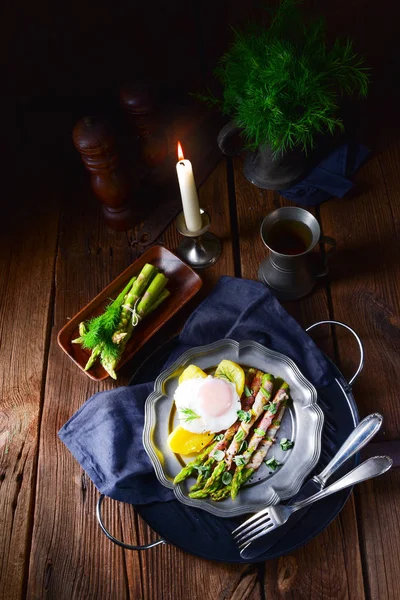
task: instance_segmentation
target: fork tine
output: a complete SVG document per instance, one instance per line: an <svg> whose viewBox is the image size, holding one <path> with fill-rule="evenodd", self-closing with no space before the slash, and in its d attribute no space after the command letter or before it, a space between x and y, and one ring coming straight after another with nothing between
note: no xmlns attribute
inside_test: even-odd
<svg viewBox="0 0 400 600"><path fill-rule="evenodd" d="M253 537L252 537L245 542L240 543L239 546L240 551L244 550L246 548L252 543L259 538L263 536L271 531L276 528L276 524L270 522L269 526L263 529Z"/></svg>
<svg viewBox="0 0 400 600"><path fill-rule="evenodd" d="M268 508L265 508L246 520L239 526L234 530L230 533L234 536L239 532L255 521L257 521L262 517L267 514L268 514Z"/></svg>
<svg viewBox="0 0 400 600"><path fill-rule="evenodd" d="M244 542L248 542L249 538L250 538L255 534L256 534L260 531L265 529L267 527L274 525L274 522L269 518L259 524L258 523L256 527L253 527L247 531L246 531L244 535L239 536L235 539L236 543L241 544Z"/></svg>
<svg viewBox="0 0 400 600"><path fill-rule="evenodd" d="M235 541L236 541L249 533L251 533L256 528L261 525L265 525L270 519L270 517L268 513L257 520L250 524L245 528L238 532L234 535L232 536Z"/></svg>
<svg viewBox="0 0 400 600"><path fill-rule="evenodd" d="M270 518L269 512L269 508L264 509L252 517L247 520L240 526L233 531L231 535L235 538L242 535L246 532Z"/></svg>

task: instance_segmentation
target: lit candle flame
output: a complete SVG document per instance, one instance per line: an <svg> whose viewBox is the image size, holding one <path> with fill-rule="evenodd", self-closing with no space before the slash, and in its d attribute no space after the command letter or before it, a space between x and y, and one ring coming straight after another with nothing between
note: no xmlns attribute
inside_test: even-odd
<svg viewBox="0 0 400 600"><path fill-rule="evenodd" d="M182 147L179 141L178 142L177 150L178 156L179 161L184 160L184 156L183 152Z"/></svg>

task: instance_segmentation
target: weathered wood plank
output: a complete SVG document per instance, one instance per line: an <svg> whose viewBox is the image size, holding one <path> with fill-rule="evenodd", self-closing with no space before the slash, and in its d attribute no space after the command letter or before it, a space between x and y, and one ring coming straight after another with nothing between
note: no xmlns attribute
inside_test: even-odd
<svg viewBox="0 0 400 600"><path fill-rule="evenodd" d="M398 596L400 583L400 565L399 561L400 549L400 541L398 533L400 529L400 469L396 468L379 478L361 485L356 492L356 502L361 542L364 554L364 562L366 574L366 587L368 591L368 597L372 600L392 600Z"/></svg>
<svg viewBox="0 0 400 600"><path fill-rule="evenodd" d="M399 211L396 200L400 181L395 166L400 153L395 143L383 153L373 158L365 165L355 178L359 194L349 199L330 201L320 209L325 234L336 236L338 243L338 254L332 262L331 288L333 312L336 318L353 326L363 341L365 349L365 367L354 387L355 397L362 416L375 411L382 413L384 417L382 429L377 436L378 440L398 440L400 429L400 416L397 397L392 385L400 366L399 348L400 330L398 315L400 288L400 265L398 260L399 238ZM356 490L356 504L368 597L378 600L393 598L400 585L400 572L397 565L398 537L393 532L398 531L399 513L396 501L399 479L397 470ZM343 368L348 372L355 366L355 343L349 347L348 336L338 332L338 345Z"/></svg>
<svg viewBox="0 0 400 600"><path fill-rule="evenodd" d="M34 498L38 442L37 438L48 349L48 330L51 317L50 311L54 274L54 266L58 227L58 202L54 200L52 183L40 181L36 175L28 171L24 175L24 180L15 179L13 191L5 200L8 204L9 216L2 220L0 238L0 458L0 564L0 597L10 599L21 597L24 587L24 577L30 546L32 523L32 507ZM44 206L48 198L52 198L53 206L45 213L31 206L40 201Z"/></svg>
<svg viewBox="0 0 400 600"><path fill-rule="evenodd" d="M57 431L92 393L111 387L110 380L99 384L86 377L57 346L56 335L66 320L72 316L132 261L125 234L117 234L106 229L96 200L92 199L85 184L72 188L62 218L56 266L56 281L54 315L41 425L34 524L29 570L28 598L56 597L61 598L109 598L122 599L128 597L123 551L107 541L99 528L94 514L98 493L73 457L57 437ZM119 510L110 503L105 506L105 518L115 532L121 528ZM126 383L122 378L117 385Z"/></svg>
<svg viewBox="0 0 400 600"><path fill-rule="evenodd" d="M349 600L361 600L365 598L359 546L357 533L356 518L353 499L350 499L338 518L322 533L303 547L286 556L266 563L265 590L266 597L273 599L291 598L295 599L306 598L310 600L335 600L339 598Z"/></svg>
<svg viewBox="0 0 400 600"><path fill-rule="evenodd" d="M337 254L332 260L331 277L331 290L334 317L354 327L362 339L365 347L365 363L364 372L355 384L355 393L362 416L375 411L381 412L386 418L379 436L385 435L387 439L397 439L400 433L400 416L396 391L389 382L394 381L400 366L399 344L400 340L400 324L398 316L400 289L400 264L398 259L399 235L393 215L396 203L392 200L399 189L391 188L386 191L384 186L379 184L383 179L379 161L375 158L369 161L357 175L356 179L359 195L348 199L331 201L321 206L321 217L325 234L334 236L337 240ZM351 372L356 362L355 343L349 348L349 335L338 331L338 339L341 361L346 372Z"/></svg>
<svg viewBox="0 0 400 600"><path fill-rule="evenodd" d="M267 562L264 581L265 595L269 598L336 598L363 599L364 595L361 561L353 500L350 500L340 515L329 528L304 547L285 557ZM276 193L259 189L248 182L242 173L242 160L234 159L234 179L236 194L242 276L257 279L258 264L265 258L267 251L260 238L259 231L262 220L266 214L279 207L291 204ZM318 320L329 319L329 311L327 291L323 284L319 284L310 296L296 302L284 303L285 308L304 327ZM334 358L334 351L328 331L321 330L313 336L321 347ZM351 574L347 572L345 567L352 564Z"/></svg>

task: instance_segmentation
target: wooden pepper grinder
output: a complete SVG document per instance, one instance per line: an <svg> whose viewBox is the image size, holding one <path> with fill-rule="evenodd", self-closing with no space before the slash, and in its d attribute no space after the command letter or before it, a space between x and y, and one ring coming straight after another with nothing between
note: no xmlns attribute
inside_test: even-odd
<svg viewBox="0 0 400 600"><path fill-rule="evenodd" d="M120 91L120 101L123 108L134 131L136 131L140 138L142 149L142 156L147 167L151 169L156 167L163 163L167 155L168 150L166 137L160 131L160 124L155 114L155 95L148 84L142 82L125 84Z"/></svg>
<svg viewBox="0 0 400 600"><path fill-rule="evenodd" d="M132 228L134 224L134 215L130 203L128 183L119 168L113 135L105 123L96 117L85 117L77 122L73 130L73 141L75 146L80 153L84 164L90 173L93 191L102 203L102 209L106 222L114 231L125 231Z"/></svg>

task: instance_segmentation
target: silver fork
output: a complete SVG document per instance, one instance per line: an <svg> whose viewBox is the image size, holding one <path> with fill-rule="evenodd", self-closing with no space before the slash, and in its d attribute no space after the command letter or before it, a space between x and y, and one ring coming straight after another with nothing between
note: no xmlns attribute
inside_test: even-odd
<svg viewBox="0 0 400 600"><path fill-rule="evenodd" d="M290 506L278 505L271 506L259 512L237 528L231 533L240 548L244 547L263 535L284 524L294 512L330 495L351 486L382 474L389 470L393 462L391 458L387 456L377 456L369 459L362 463L336 482L310 497L303 500Z"/></svg>

